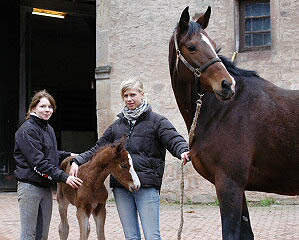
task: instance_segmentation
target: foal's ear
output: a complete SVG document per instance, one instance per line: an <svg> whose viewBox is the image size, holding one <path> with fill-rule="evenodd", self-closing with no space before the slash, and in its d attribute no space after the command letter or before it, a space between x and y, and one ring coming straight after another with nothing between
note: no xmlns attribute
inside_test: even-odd
<svg viewBox="0 0 299 240"><path fill-rule="evenodd" d="M199 23L201 25L202 29L204 29L208 26L209 20L211 13L211 8L210 5L204 14L200 14L202 15L198 18L197 23Z"/></svg>
<svg viewBox="0 0 299 240"><path fill-rule="evenodd" d="M124 148L124 144L121 142L119 142L116 147L116 154L119 154Z"/></svg>
<svg viewBox="0 0 299 240"><path fill-rule="evenodd" d="M127 137L128 136L124 134L121 139L117 146L116 151L118 153L120 153L125 147L125 142Z"/></svg>
<svg viewBox="0 0 299 240"><path fill-rule="evenodd" d="M179 32L183 32L187 30L188 30L188 27L190 26L188 26L190 19L189 11L187 10L189 10L189 6L187 6L183 11L180 18L179 25Z"/></svg>

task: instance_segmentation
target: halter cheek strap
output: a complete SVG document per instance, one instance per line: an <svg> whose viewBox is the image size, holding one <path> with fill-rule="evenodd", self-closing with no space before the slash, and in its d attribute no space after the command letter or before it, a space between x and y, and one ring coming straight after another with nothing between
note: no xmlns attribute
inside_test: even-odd
<svg viewBox="0 0 299 240"><path fill-rule="evenodd" d="M194 73L195 78L200 78L202 72L206 69L213 64L217 62L221 62L221 60L217 57L214 58L209 61L203 65L196 68L195 68L184 58L179 49L177 39L177 30L174 34L174 39L176 54L177 55L176 62L176 68L178 72L178 61L180 60L184 63L186 67L188 67L190 71Z"/></svg>

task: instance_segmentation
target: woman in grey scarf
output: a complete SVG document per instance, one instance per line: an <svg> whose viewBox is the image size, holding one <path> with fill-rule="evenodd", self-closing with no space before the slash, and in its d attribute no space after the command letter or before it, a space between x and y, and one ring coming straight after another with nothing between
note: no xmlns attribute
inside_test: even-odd
<svg viewBox="0 0 299 240"><path fill-rule="evenodd" d="M186 163L189 159L189 148L187 143L183 137L178 133L174 127L165 117L153 112L151 107L148 103L145 95L142 82L134 79L130 79L121 83L121 96L125 105L121 113L117 115L118 118L104 133L93 148L77 156L73 161L70 174L76 176L78 171L78 166L88 161L99 148L105 145L119 140L125 134L127 135L126 148L132 158L134 168L141 182L141 187L139 191L133 193L124 188L112 175L110 178L110 186L113 192L118 212L122 225L126 239L142 240L138 215L140 219L143 231L146 240L160 240L160 191L165 165L165 161L166 149L174 156Z"/></svg>

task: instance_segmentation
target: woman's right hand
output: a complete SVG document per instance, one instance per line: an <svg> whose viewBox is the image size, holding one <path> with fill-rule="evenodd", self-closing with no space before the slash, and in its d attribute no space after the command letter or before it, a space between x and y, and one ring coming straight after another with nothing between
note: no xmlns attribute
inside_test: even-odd
<svg viewBox="0 0 299 240"><path fill-rule="evenodd" d="M83 182L80 178L73 176L69 176L66 181L66 184L70 185L72 188L77 189Z"/></svg>
<svg viewBox="0 0 299 240"><path fill-rule="evenodd" d="M71 166L71 168L69 174L69 175L77 177L78 171L79 166L74 162L73 162Z"/></svg>

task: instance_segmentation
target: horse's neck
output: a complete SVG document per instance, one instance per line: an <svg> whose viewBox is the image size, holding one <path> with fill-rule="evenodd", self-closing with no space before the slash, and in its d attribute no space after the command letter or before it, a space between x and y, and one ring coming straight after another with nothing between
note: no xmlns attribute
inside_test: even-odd
<svg viewBox="0 0 299 240"><path fill-rule="evenodd" d="M202 100L202 105L200 115L200 120L201 124L209 124L212 120L215 124L218 121L222 121L223 117L227 114L227 111L231 111L232 108L237 107L238 107L243 100L247 101L246 99L248 94L244 89L244 80L243 80L236 76L234 76L235 79L237 83L236 86L236 93L233 99L232 99L227 102L222 102L216 98L215 94L214 93L206 92Z"/></svg>
<svg viewBox="0 0 299 240"><path fill-rule="evenodd" d="M193 105L191 100L190 87L188 88L185 84L186 82L178 75L178 71L176 69L177 65L176 67L175 47L173 37L172 37L170 41L169 50L169 69L171 77L171 82L174 93L180 112L183 117L188 130L188 132L190 128L192 123L192 119L189 115L194 115L195 111L190 104L192 104Z"/></svg>
<svg viewBox="0 0 299 240"><path fill-rule="evenodd" d="M107 177L108 177L109 173L107 170L107 167L104 166L106 165L102 163L103 159L99 158L95 159L92 159L92 161L88 162L87 168L88 181L92 184L94 184L98 185L103 184L103 183Z"/></svg>
<svg viewBox="0 0 299 240"><path fill-rule="evenodd" d="M189 82L190 81L185 81L180 78L175 72L172 76L172 85L175 96L180 112L181 113L183 117L188 130L190 129L194 115L196 111L196 101L198 98L198 96L196 92L196 87L192 86L192 84L185 84Z"/></svg>
<svg viewBox="0 0 299 240"><path fill-rule="evenodd" d="M204 121L208 122L212 119L216 119L216 116L219 115L220 111L224 111L226 108L225 104L219 102L214 93L205 93L205 94L202 100L202 105L200 115L201 120Z"/></svg>

